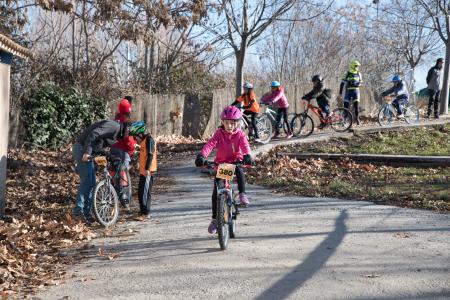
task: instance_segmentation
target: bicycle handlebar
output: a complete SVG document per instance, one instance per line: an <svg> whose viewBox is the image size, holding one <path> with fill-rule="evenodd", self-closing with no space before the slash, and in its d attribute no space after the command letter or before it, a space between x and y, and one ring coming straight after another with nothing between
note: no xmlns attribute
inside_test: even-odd
<svg viewBox="0 0 450 300"><path fill-rule="evenodd" d="M241 161L236 161L228 164L233 164L239 167L249 168L253 166L251 165L247 165L245 164ZM205 166L211 167L221 165L218 163L205 160L204 165Z"/></svg>

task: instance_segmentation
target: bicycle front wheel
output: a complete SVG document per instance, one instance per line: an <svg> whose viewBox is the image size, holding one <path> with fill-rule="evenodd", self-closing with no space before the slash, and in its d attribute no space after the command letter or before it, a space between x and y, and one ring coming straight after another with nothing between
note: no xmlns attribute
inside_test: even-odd
<svg viewBox="0 0 450 300"><path fill-rule="evenodd" d="M227 195L225 194L221 194L220 196L219 194L217 201L218 201L217 206L217 213L218 233L219 243L221 250L226 250L228 244L229 238L229 228L228 224L229 220L229 208L227 204Z"/></svg>
<svg viewBox="0 0 450 300"><path fill-rule="evenodd" d="M94 214L98 222L103 226L108 227L115 224L118 218L119 212L118 197L116 192L114 188L109 179L104 179L97 183L95 187L93 195L93 206Z"/></svg>
<svg viewBox="0 0 450 300"><path fill-rule="evenodd" d="M415 106L413 105L407 106L404 110L405 121L409 124L414 124L418 122L419 122L420 117L420 113L419 109Z"/></svg>
<svg viewBox="0 0 450 300"><path fill-rule="evenodd" d="M395 114L395 110L393 106L389 104L385 104L387 105L382 106L378 113L378 122L380 126L388 126L394 121L396 117Z"/></svg>
<svg viewBox="0 0 450 300"><path fill-rule="evenodd" d="M352 114L349 109L343 108L338 108L334 110L331 116L329 117L329 121L331 128L337 132L343 132L347 131L351 127L353 122L353 118Z"/></svg>
<svg viewBox="0 0 450 300"><path fill-rule="evenodd" d="M314 124L313 120L309 115L305 114L298 114L293 118L291 122L291 126L293 133L294 137L304 138L309 136L313 133L314 129Z"/></svg>
<svg viewBox="0 0 450 300"><path fill-rule="evenodd" d="M270 141L272 137L272 133L273 129L272 128L272 124L269 118L265 116L260 116L262 117L257 118L256 123L257 128L259 137L259 142L262 144L266 144Z"/></svg>

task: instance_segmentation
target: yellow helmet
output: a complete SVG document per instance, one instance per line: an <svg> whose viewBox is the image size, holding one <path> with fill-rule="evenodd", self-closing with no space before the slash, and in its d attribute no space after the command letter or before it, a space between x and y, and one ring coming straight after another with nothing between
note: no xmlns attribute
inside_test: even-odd
<svg viewBox="0 0 450 300"><path fill-rule="evenodd" d="M352 60L349 65L350 68L355 68L360 66L361 65L359 61L357 60Z"/></svg>

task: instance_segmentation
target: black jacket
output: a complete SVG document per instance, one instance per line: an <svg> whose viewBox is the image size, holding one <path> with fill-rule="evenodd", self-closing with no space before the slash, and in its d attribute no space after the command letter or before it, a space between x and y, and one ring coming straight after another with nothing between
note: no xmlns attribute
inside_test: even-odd
<svg viewBox="0 0 450 300"><path fill-rule="evenodd" d="M103 149L112 145L116 140L122 136L123 126L124 123L120 123L116 121L106 120L102 120L104 121L99 121L92 124L81 132L76 141L83 146L84 153L90 154L101 153Z"/></svg>
<svg viewBox="0 0 450 300"><path fill-rule="evenodd" d="M325 88L323 83L321 81L319 84L315 85L313 89L308 93L301 98L308 101L309 101L315 98L316 98L318 102L324 103L328 103L331 98L331 94L332 94L331 90Z"/></svg>

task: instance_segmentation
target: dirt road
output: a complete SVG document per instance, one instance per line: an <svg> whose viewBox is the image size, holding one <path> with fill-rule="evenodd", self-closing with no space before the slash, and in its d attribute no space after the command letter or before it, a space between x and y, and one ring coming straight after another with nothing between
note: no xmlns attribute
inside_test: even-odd
<svg viewBox="0 0 450 300"><path fill-rule="evenodd" d="M171 174L177 180L173 190L160 197L154 208L151 222L129 224L130 228L139 228L139 233L127 242L116 239L96 240L94 244L120 256L110 261L96 255L72 269L73 277L61 286L56 286L37 296L43 299L60 299L67 295L71 299L309 299L447 299L450 295L450 216L431 212L376 205L367 202L317 198L286 197L274 194L264 188L249 186L248 191L253 204L240 215L237 239L231 240L228 251L220 251L217 238L206 233L210 217L210 198L212 182L189 163L172 168Z"/></svg>

